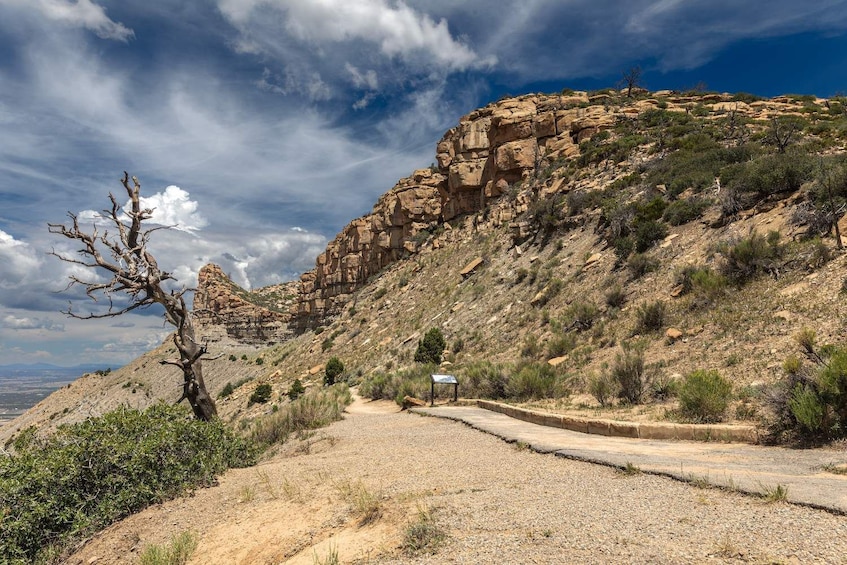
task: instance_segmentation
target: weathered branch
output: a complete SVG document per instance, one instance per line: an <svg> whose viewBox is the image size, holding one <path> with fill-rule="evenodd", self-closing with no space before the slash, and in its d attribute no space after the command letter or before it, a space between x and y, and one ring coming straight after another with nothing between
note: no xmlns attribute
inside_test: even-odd
<svg viewBox="0 0 847 565"><path fill-rule="evenodd" d="M141 208L139 180L124 173L121 183L129 199L129 205L122 207L114 195L108 194L111 206L100 213L100 219L115 229L112 233L104 229L101 234L95 222L89 233L81 229L78 216L69 212L70 224L48 224L49 233L60 235L81 244L77 252L82 258L68 256L54 250L49 253L68 263L106 272L110 278L106 281L90 281L71 275L66 289L78 285L85 289L86 295L96 303L101 296L108 301L108 310L102 313L76 314L70 305L65 314L76 319L91 319L115 317L159 303L164 308L166 321L176 327L173 339L179 353L179 360L168 360L161 363L177 366L183 371L183 393L180 400L188 399L197 418L206 420L216 417L216 408L203 383L201 360L207 352L207 347L196 342L191 314L184 300L186 289L168 292L161 286L166 280L174 280L170 273L160 269L156 260L147 247L152 233L167 226L143 229L143 222L153 217L153 209ZM129 297L129 304L120 308L115 305L114 294Z"/></svg>

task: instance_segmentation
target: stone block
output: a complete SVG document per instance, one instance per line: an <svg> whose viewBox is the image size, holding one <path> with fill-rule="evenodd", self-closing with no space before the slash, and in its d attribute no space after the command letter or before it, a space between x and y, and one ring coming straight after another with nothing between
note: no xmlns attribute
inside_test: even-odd
<svg viewBox="0 0 847 565"><path fill-rule="evenodd" d="M597 420L589 419L591 420L586 420L587 428L589 434L609 436L611 433L610 422L605 420Z"/></svg>
<svg viewBox="0 0 847 565"><path fill-rule="evenodd" d="M640 423L638 426L639 438L643 439L672 440L676 439L676 434L675 425L671 424L653 423Z"/></svg>
<svg viewBox="0 0 847 565"><path fill-rule="evenodd" d="M610 435L615 437L638 438L639 436L639 425L634 422L611 421L609 424L610 431Z"/></svg>

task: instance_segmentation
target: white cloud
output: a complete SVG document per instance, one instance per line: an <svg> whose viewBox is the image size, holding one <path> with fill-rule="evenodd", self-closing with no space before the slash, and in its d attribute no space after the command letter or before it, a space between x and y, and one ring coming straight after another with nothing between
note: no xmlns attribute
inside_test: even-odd
<svg viewBox="0 0 847 565"><path fill-rule="evenodd" d="M149 221L154 224L166 226L171 226L175 229L190 232L195 232L207 226L208 222L198 211L198 203L190 199L188 192L174 185L169 185L165 190L148 197L143 196L139 199L142 209L149 208L153 210L152 216Z"/></svg>
<svg viewBox="0 0 847 565"><path fill-rule="evenodd" d="M452 70L492 66L496 61L491 57L480 57L468 45L452 36L446 19L435 21L425 13L415 10L402 1L391 4L383 0L218 0L220 12L243 34L239 44L244 49L274 52L280 33L278 28L276 41L262 32L262 28L269 20L275 24L280 22L289 35L301 41L323 48L329 45L355 41L361 41L378 45L382 55L391 58L396 57L418 64L429 61Z"/></svg>
<svg viewBox="0 0 847 565"><path fill-rule="evenodd" d="M358 88L366 88L372 90L377 90L379 86L377 74L373 69L362 72L357 68L349 63L345 63L345 70L350 74L353 85Z"/></svg>
<svg viewBox="0 0 847 565"><path fill-rule="evenodd" d="M56 323L51 320L44 318L22 317L18 317L8 313L0 322L0 326L7 329L16 330L44 330L54 332L64 332L64 324Z"/></svg>
<svg viewBox="0 0 847 565"><path fill-rule="evenodd" d="M46 18L73 27L81 27L91 31L101 38L122 41L127 41L134 37L134 32L120 23L113 21L107 16L103 7L88 0L77 0L73 2L66 0L4 0L14 5L27 5L36 9Z"/></svg>
<svg viewBox="0 0 847 565"><path fill-rule="evenodd" d="M0 265L4 265L0 271L0 288L9 288L20 284L38 273L40 262L31 246L24 242L17 240L13 237L0 229Z"/></svg>

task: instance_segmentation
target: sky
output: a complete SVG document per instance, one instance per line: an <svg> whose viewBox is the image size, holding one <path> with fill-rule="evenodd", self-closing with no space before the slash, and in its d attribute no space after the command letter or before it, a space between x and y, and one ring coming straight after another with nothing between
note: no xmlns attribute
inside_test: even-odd
<svg viewBox="0 0 847 565"><path fill-rule="evenodd" d="M202 265L217 262L240 286L254 288L298 278L344 225L367 212L398 179L435 162L435 143L461 116L504 95L613 87L627 68L642 67L642 85L652 90L696 88L772 96L795 93L831 96L847 92L847 0L467 0L0 0L0 364L45 362L65 366L88 362L118 367L160 343L169 332L156 309L103 320L75 320L60 313L71 303L75 311L103 312L76 288L65 290L68 275L81 272L49 254L74 252L70 242L48 232L47 224L65 222L69 211L89 220L107 205L110 191L121 198L123 170L139 177L146 202L156 210L151 225L174 226L154 233L150 246L160 265L191 288Z"/></svg>

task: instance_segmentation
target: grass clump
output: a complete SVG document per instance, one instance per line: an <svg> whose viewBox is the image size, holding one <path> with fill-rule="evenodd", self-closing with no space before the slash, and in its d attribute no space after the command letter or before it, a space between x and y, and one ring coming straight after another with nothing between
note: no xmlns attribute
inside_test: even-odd
<svg viewBox="0 0 847 565"><path fill-rule="evenodd" d="M217 476L228 468L255 464L256 450L251 443L239 438L220 421L202 422L192 419L186 407L157 404L143 411L123 407L99 417L94 417L73 425L61 426L54 435L46 439L36 438L34 430L21 435L14 443L14 454L0 458L0 506L3 516L3 526L0 530L0 546L3 556L10 562L35 562L47 552L63 547L149 505L181 495L196 488L213 484Z"/></svg>
<svg viewBox="0 0 847 565"><path fill-rule="evenodd" d="M683 416L697 422L706 423L715 423L721 421L732 396L732 383L715 371L696 370L686 376L679 387L678 393L680 404L680 411Z"/></svg>
<svg viewBox="0 0 847 565"><path fill-rule="evenodd" d="M415 520L408 525L405 530L402 545L404 553L410 556L414 556L428 553L430 554L435 553L441 544L446 538L446 532L437 523L435 519L433 510L427 506L422 506L418 505L417 514Z"/></svg>
<svg viewBox="0 0 847 565"><path fill-rule="evenodd" d="M140 565L182 565L186 564L197 548L199 543L198 537L195 533L186 531L173 536L169 544L165 546L152 544L145 547L140 554Z"/></svg>
<svg viewBox="0 0 847 565"><path fill-rule="evenodd" d="M250 434L253 441L262 446L269 446L276 443L286 441L291 433L319 428L341 419L344 408L353 400L346 384L340 383L329 387L312 389L288 404L283 406L277 411L256 420Z"/></svg>
<svg viewBox="0 0 847 565"><path fill-rule="evenodd" d="M380 495L368 489L367 487L361 480L353 481L347 480L334 485L336 489L346 503L350 504L354 513L359 517L359 526L363 526L378 520L382 513Z"/></svg>

